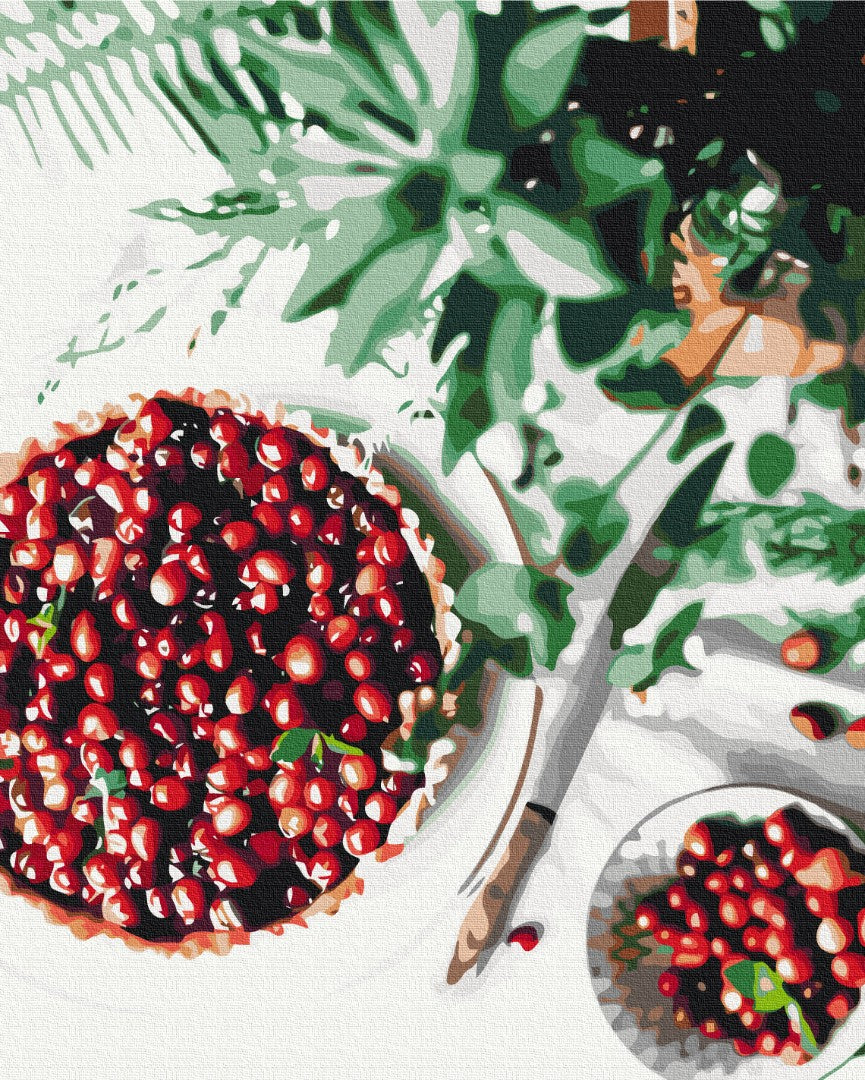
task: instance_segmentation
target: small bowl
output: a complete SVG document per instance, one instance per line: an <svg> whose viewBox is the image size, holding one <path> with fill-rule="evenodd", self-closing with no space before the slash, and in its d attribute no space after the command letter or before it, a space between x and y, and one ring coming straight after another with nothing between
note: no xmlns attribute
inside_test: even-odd
<svg viewBox="0 0 865 1080"><path fill-rule="evenodd" d="M666 968L643 956L631 972L611 956L614 940L612 926L620 920L619 901L637 898L676 875L676 861L688 826L709 815L731 815L743 822L753 818L764 819L777 810L794 804L820 824L831 828L865 854L865 844L846 822L815 803L780 789L732 785L709 789L668 803L651 814L625 836L605 866L592 894L587 931L587 952L593 988L604 1015L620 1039L644 1065L670 1080L716 1080L733 1075L738 1080L769 1080L772 1076L820 1080L855 1054L865 1041L865 1010L858 1006L836 1030L819 1054L805 1065L790 1067L778 1059L759 1056L741 1057L727 1040L710 1041L694 1029L677 1029L670 1019L670 1004L657 988L657 976Z"/></svg>

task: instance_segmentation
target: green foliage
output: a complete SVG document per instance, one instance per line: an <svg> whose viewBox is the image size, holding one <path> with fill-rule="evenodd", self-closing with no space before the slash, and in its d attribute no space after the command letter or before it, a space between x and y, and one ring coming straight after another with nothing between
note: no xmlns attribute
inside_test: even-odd
<svg viewBox="0 0 865 1080"><path fill-rule="evenodd" d="M629 646L622 649L612 663L608 673L609 680L613 685L633 688L638 693L655 684L666 670L678 666L692 671L694 667L685 660L683 649L684 643L696 627L702 613L703 604L699 602L689 605L664 624L653 643L646 645Z"/></svg>
<svg viewBox="0 0 865 1080"><path fill-rule="evenodd" d="M747 463L749 477L756 492L766 499L776 494L784 485L793 473L796 465L796 456L794 448L788 441L772 433L764 433L756 438L749 449Z"/></svg>
<svg viewBox="0 0 865 1080"><path fill-rule="evenodd" d="M788 992L781 977L764 962L744 960L725 968L724 974L726 979L748 1000L753 1002L755 1011L759 1013L769 1013L781 1010L788 1012L791 1008L795 1012L800 1031L800 1043L804 1051L813 1056L819 1053L820 1049L798 1003Z"/></svg>

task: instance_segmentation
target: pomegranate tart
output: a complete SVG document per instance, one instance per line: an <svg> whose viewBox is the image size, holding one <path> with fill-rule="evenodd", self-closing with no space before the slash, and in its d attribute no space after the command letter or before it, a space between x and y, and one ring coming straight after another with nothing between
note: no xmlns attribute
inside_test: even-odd
<svg viewBox="0 0 865 1080"><path fill-rule="evenodd" d="M101 929L136 942L192 953L225 945L318 908L332 909L359 885L353 872L360 858L386 848L390 826L423 785L423 770L399 754L419 713L436 708L453 713L453 694L440 699L435 687L446 656L453 659L442 565L422 543L394 488L359 468L359 454L314 428L306 433L190 395L181 400L163 394L143 404L136 418L106 416L96 433L71 432L49 452L31 448L17 478L0 492L0 571L4 593L0 621L0 868L4 881L86 936Z"/></svg>

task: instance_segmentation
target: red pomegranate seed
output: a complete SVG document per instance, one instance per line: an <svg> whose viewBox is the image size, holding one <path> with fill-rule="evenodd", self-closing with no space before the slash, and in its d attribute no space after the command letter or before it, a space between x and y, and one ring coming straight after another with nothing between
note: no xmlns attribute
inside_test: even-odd
<svg viewBox="0 0 865 1080"><path fill-rule="evenodd" d="M302 684L313 684L319 682L324 672L324 658L320 647L317 642L305 635L297 635L287 643L283 652L274 661L284 670L293 681Z"/></svg>
<svg viewBox="0 0 865 1080"><path fill-rule="evenodd" d="M404 616L402 604L394 589L386 587L373 596L373 608L378 617L390 625L399 626L404 622Z"/></svg>
<svg viewBox="0 0 865 1080"><path fill-rule="evenodd" d="M297 805L302 797L303 787L300 781L284 772L280 771L272 778L268 791L268 798L276 810Z"/></svg>
<svg viewBox="0 0 865 1080"><path fill-rule="evenodd" d="M349 788L341 792L337 801L337 806L350 820L354 821L357 817L359 810L359 800L357 792Z"/></svg>
<svg viewBox="0 0 865 1080"><path fill-rule="evenodd" d="M146 900L148 909L153 916L157 918L168 918L171 913L173 906L170 901L170 895L166 887L154 887L146 891Z"/></svg>
<svg viewBox="0 0 865 1080"><path fill-rule="evenodd" d="M202 520L202 513L194 504L187 502L181 502L174 505L168 512L167 517L170 535L175 542L179 542L188 536L191 532Z"/></svg>
<svg viewBox="0 0 865 1080"><path fill-rule="evenodd" d="M26 519L26 534L28 539L37 541L55 538L57 534L57 524L53 510L47 506L36 505L27 512Z"/></svg>
<svg viewBox="0 0 865 1080"><path fill-rule="evenodd" d="M252 811L249 805L242 800L231 796L218 796L219 804L212 810L213 826L217 834L223 837L228 837L236 835L246 829L252 818Z"/></svg>
<svg viewBox="0 0 865 1080"><path fill-rule="evenodd" d="M346 534L345 521L341 514L335 513L328 516L324 521L318 535L318 539L323 543L332 546L338 546L344 543Z"/></svg>
<svg viewBox="0 0 865 1080"><path fill-rule="evenodd" d="M184 809L190 801L190 794L186 784L176 776L167 776L155 781L151 793L151 800L153 804L161 809L171 812Z"/></svg>
<svg viewBox="0 0 865 1080"><path fill-rule="evenodd" d="M206 906L204 891L200 882L195 879L186 877L179 880L171 890L171 898L173 906L185 925L190 926L201 919L204 915Z"/></svg>
<svg viewBox="0 0 865 1080"><path fill-rule="evenodd" d="M94 703L86 706L80 710L78 717L78 728L86 738L101 741L113 738L119 727L118 721L115 713L105 705Z"/></svg>
<svg viewBox="0 0 865 1080"><path fill-rule="evenodd" d="M161 712L157 712L151 716L148 723L151 731L168 742L174 744L180 742L180 735L178 727L174 719L165 713Z"/></svg>
<svg viewBox="0 0 865 1080"><path fill-rule="evenodd" d="M380 845L380 836L378 828L372 821L362 820L349 825L345 832L343 839L343 845L348 852L355 856L363 856L375 850Z"/></svg>
<svg viewBox="0 0 865 1080"><path fill-rule="evenodd" d="M51 552L47 545L37 540L22 540L14 543L10 551L10 562L13 567L21 567L33 570L39 570L46 566L51 557Z"/></svg>
<svg viewBox="0 0 865 1080"><path fill-rule="evenodd" d="M391 638L392 647L397 654L405 651L412 646L414 638L412 631L406 627L401 627L394 631Z"/></svg>
<svg viewBox="0 0 865 1080"><path fill-rule="evenodd" d="M331 587L333 580L333 568L318 552L312 552L307 555L307 570L306 583L311 592L325 592Z"/></svg>
<svg viewBox="0 0 865 1080"><path fill-rule="evenodd" d="M221 447L237 441L242 436L242 428L239 421L229 413L220 411L212 417L209 427L210 435Z"/></svg>
<svg viewBox="0 0 865 1080"><path fill-rule="evenodd" d="M96 663L88 667L84 675L84 687L89 697L94 701L106 704L112 702L114 695L114 674L112 668L106 663Z"/></svg>
<svg viewBox="0 0 865 1080"><path fill-rule="evenodd" d="M301 908L306 906L310 902L310 897L307 891L297 886L291 886L286 890L285 899L285 906L289 908Z"/></svg>
<svg viewBox="0 0 865 1080"><path fill-rule="evenodd" d="M323 490L329 484L329 475L327 466L321 457L312 455L304 458L300 465L301 482L306 490L313 491Z"/></svg>
<svg viewBox="0 0 865 1080"><path fill-rule="evenodd" d="M246 629L246 636L249 646L256 655L262 656L267 655L267 649L263 640L263 630L260 622L254 622Z"/></svg>
<svg viewBox="0 0 865 1080"><path fill-rule="evenodd" d="M65 586L72 586L85 575L86 569L82 548L78 543L73 541L59 544L55 549L53 561L53 569L58 582Z"/></svg>
<svg viewBox="0 0 865 1080"><path fill-rule="evenodd" d="M251 835L248 842L248 847L263 864L269 866L275 866L280 863L283 841L279 832L275 830L267 830Z"/></svg>
<svg viewBox="0 0 865 1080"><path fill-rule="evenodd" d="M243 521L237 521L226 524L221 530L220 535L223 541L229 549L236 552L247 549L255 542L257 535L256 527L251 522Z"/></svg>
<svg viewBox="0 0 865 1080"><path fill-rule="evenodd" d="M208 702L210 691L207 681L198 675L183 675L178 679L175 689L179 704L180 712L188 712L196 710Z"/></svg>
<svg viewBox="0 0 865 1080"><path fill-rule="evenodd" d="M325 850L317 852L309 861L307 867L309 879L318 885L320 889L325 890L335 883L341 877L342 869L338 856L332 851Z"/></svg>
<svg viewBox="0 0 865 1080"><path fill-rule="evenodd" d="M193 444L190 450L190 457L193 463L197 468L204 469L211 469L215 465L217 457L215 448L209 443L200 441Z"/></svg>
<svg viewBox="0 0 865 1080"><path fill-rule="evenodd" d="M217 791L230 794L245 786L247 779L248 771L244 762L236 757L224 758L209 768L207 775L207 783Z"/></svg>
<svg viewBox="0 0 865 1080"><path fill-rule="evenodd" d="M249 456L243 446L238 443L232 443L223 447L218 456L218 471L222 478L229 480L237 479L241 480L249 472L250 466Z"/></svg>
<svg viewBox="0 0 865 1080"><path fill-rule="evenodd" d="M218 853L213 860L210 870L215 880L225 885L240 888L249 888L254 884L258 876L256 870L233 849L226 847Z"/></svg>
<svg viewBox="0 0 865 1080"><path fill-rule="evenodd" d="M274 551L261 550L255 553L240 567L239 576L245 582L262 582L276 586L288 585L296 573L281 555Z"/></svg>
<svg viewBox="0 0 865 1080"><path fill-rule="evenodd" d="M343 830L336 820L330 815L319 815L313 826L312 834L314 842L321 848L329 848L339 843L343 835Z"/></svg>
<svg viewBox="0 0 865 1080"><path fill-rule="evenodd" d="M155 680L159 678L163 669L163 663L161 658L157 652L153 650L144 650L136 656L135 666L136 672L142 679Z"/></svg>
<svg viewBox="0 0 865 1080"><path fill-rule="evenodd" d="M336 802L337 790L336 785L328 779L317 777L307 782L304 788L304 799L308 807L313 810L322 811L329 809Z"/></svg>
<svg viewBox="0 0 865 1080"><path fill-rule="evenodd" d="M225 702L229 712L238 715L244 715L252 711L257 701L258 695L258 689L254 680L249 675L243 674L234 679L226 691Z"/></svg>
<svg viewBox="0 0 865 1080"><path fill-rule="evenodd" d="M536 927L531 924L524 924L513 929L508 935L507 940L507 944L517 944L526 952L533 950L539 944L540 936ZM659 990L661 986L661 980L659 980ZM670 993L665 996L672 996ZM664 975L660 977L664 980ZM671 978L675 979L674 974ZM666 991L661 990L662 994Z"/></svg>
<svg viewBox="0 0 865 1080"><path fill-rule="evenodd" d="M372 683L363 682L356 689L353 696L354 705L363 718L371 722L389 722L392 706L391 698L387 691Z"/></svg>
<svg viewBox="0 0 865 1080"><path fill-rule="evenodd" d="M151 862L156 859L160 846L161 832L159 824L155 819L147 817L141 817L132 827L130 831L130 840L134 851L140 858L147 862Z"/></svg>
<svg viewBox="0 0 865 1080"><path fill-rule="evenodd" d="M136 610L128 597L122 594L118 594L112 601L111 606L112 616L120 627L125 630L134 630L140 626L140 621Z"/></svg>
<svg viewBox="0 0 865 1080"><path fill-rule="evenodd" d="M344 662L345 668L348 674L357 681L365 681L373 674L373 662L371 656L365 650L357 649L353 649L346 654Z"/></svg>
<svg viewBox="0 0 865 1080"><path fill-rule="evenodd" d="M365 596L375 594L387 585L387 575L385 570L376 564L367 564L358 573L355 580L355 590L359 596Z"/></svg>
<svg viewBox="0 0 865 1080"><path fill-rule="evenodd" d="M339 767L339 774L345 785L355 790L364 790L370 788L375 784L377 773L374 761L366 755L346 755L342 757Z"/></svg>
<svg viewBox="0 0 865 1080"><path fill-rule="evenodd" d="M284 503L289 501L291 497L291 493L286 479L281 475L277 475L266 479L262 486L262 498L267 503Z"/></svg>
<svg viewBox="0 0 865 1080"><path fill-rule="evenodd" d="M20 573L10 568L4 576L3 588L4 598L8 604L16 605L21 603L24 598L26 590L26 578Z"/></svg>
<svg viewBox="0 0 865 1080"><path fill-rule="evenodd" d="M120 888L121 881L116 862L114 858L105 854L95 854L89 858L82 868L88 882L93 888L101 892Z"/></svg>
<svg viewBox="0 0 865 1080"><path fill-rule="evenodd" d="M248 768L254 771L259 771L270 770L272 763L270 757L268 748L265 746L259 746L246 750L242 751L242 757Z"/></svg>
<svg viewBox="0 0 865 1080"><path fill-rule="evenodd" d="M342 723L340 727L340 737L351 743L357 743L362 741L366 737L367 731L367 725L365 720L358 714L354 713L349 715Z"/></svg>
<svg viewBox="0 0 865 1080"><path fill-rule="evenodd" d="M312 620L320 624L327 623L333 615L333 604L329 596L325 593L314 593L311 598L308 610Z"/></svg>
<svg viewBox="0 0 865 1080"><path fill-rule="evenodd" d="M263 703L276 726L283 730L287 730L303 725L306 720L306 711L297 692L291 683L277 683L272 686L265 697Z"/></svg>
<svg viewBox="0 0 865 1080"><path fill-rule="evenodd" d="M371 792L366 800L364 809L367 817L380 824L389 824L394 820L397 814L397 803L390 795L381 791Z"/></svg>
<svg viewBox="0 0 865 1080"><path fill-rule="evenodd" d="M32 495L20 485L16 485L0 489L0 513L13 517L18 517L24 514L33 504Z"/></svg>
<svg viewBox="0 0 865 1080"><path fill-rule="evenodd" d="M284 468L291 463L294 455L291 443L285 431L280 428L272 428L262 434L257 443L256 451L258 459L263 465L275 471Z"/></svg>
<svg viewBox="0 0 865 1080"><path fill-rule="evenodd" d="M408 555L408 547L400 533L394 531L380 534L374 541L374 556L376 561L383 566L397 568L403 565Z"/></svg>
<svg viewBox="0 0 865 1080"><path fill-rule="evenodd" d="M34 501L38 504L55 503L60 497L60 482L57 470L53 468L45 468L32 471L27 477L28 487Z"/></svg>
<svg viewBox="0 0 865 1080"><path fill-rule="evenodd" d="M218 751L225 755L245 751L249 746L249 741L244 729L243 722L238 715L230 715L217 720L214 725L213 740Z"/></svg>
<svg viewBox="0 0 865 1080"><path fill-rule="evenodd" d="M296 504L291 507L288 512L288 528L292 535L296 539L305 539L310 536L314 527L314 518L311 511L305 506L301 504Z"/></svg>
<svg viewBox="0 0 865 1080"><path fill-rule="evenodd" d="M150 591L154 600L161 605L167 607L179 605L185 598L188 590L188 580L185 570L179 562L170 562L159 567L153 574L150 584Z"/></svg>
<svg viewBox="0 0 865 1080"><path fill-rule="evenodd" d="M281 811L279 817L279 826L282 833L291 839L295 839L305 835L311 830L314 819L312 814L306 807L296 806L288 806Z"/></svg>
<svg viewBox="0 0 865 1080"><path fill-rule="evenodd" d="M326 637L329 645L334 651L343 652L348 649L357 638L359 631L358 621L349 615L340 615L330 620L326 629Z"/></svg>

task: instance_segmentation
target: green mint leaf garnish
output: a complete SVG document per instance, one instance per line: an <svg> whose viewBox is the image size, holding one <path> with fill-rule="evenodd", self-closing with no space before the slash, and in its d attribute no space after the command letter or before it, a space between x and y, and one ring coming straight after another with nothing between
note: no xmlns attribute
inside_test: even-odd
<svg viewBox="0 0 865 1080"><path fill-rule="evenodd" d="M362 755L364 751L359 747L344 742L328 734L321 733L321 737L330 750L339 753L347 755L356 756Z"/></svg>
<svg viewBox="0 0 865 1080"><path fill-rule="evenodd" d="M297 760L306 752L316 733L315 729L295 728L284 733L271 753L271 760L277 763L291 763Z"/></svg>

